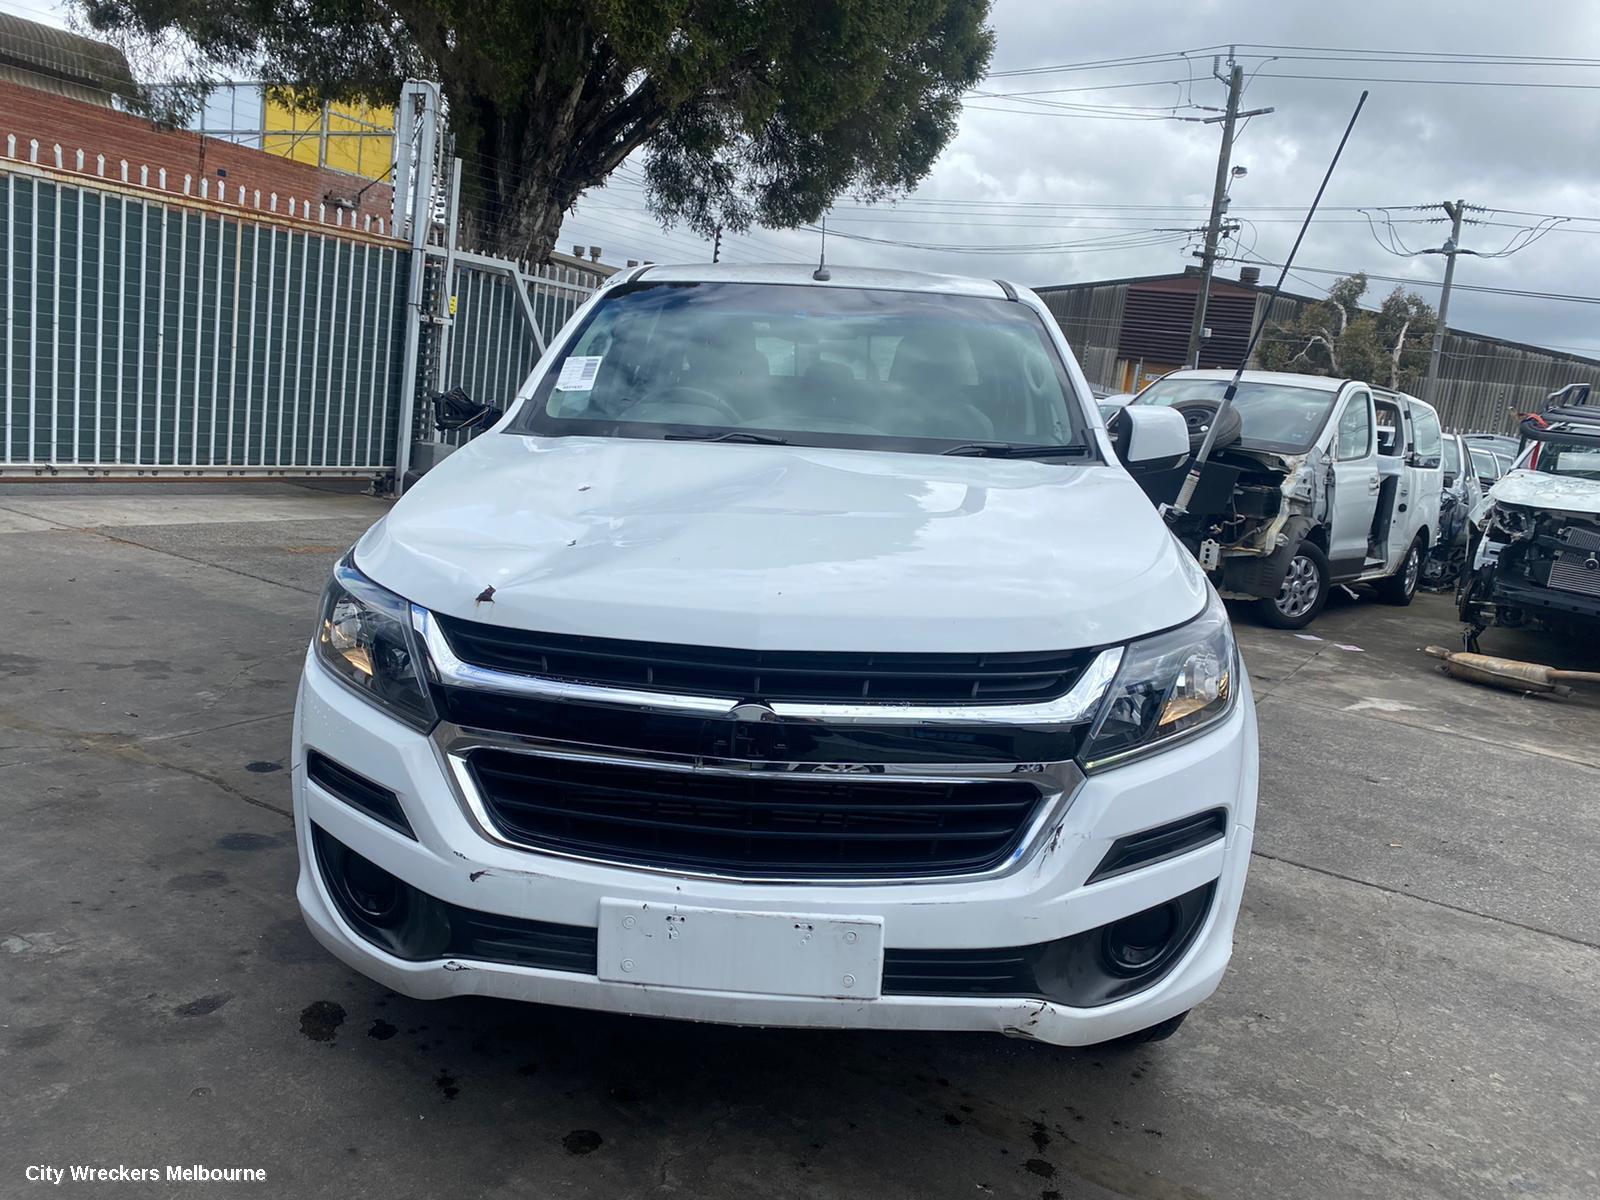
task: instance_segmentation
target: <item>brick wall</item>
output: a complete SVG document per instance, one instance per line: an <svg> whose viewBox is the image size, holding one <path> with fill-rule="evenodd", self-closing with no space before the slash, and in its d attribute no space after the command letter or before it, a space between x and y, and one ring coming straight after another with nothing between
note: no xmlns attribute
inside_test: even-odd
<svg viewBox="0 0 1600 1200"><path fill-rule="evenodd" d="M29 140L38 139L40 164L54 165L53 146L60 144L65 165L72 170L77 150L82 149L92 174L97 154L106 156L106 177L118 179L120 160L129 162L131 183L137 185L141 166L148 166L152 188L161 168L167 171L169 192L181 192L184 175L192 176L195 195L201 179L208 179L211 196L224 183L231 201L242 185L250 195L259 190L263 209L270 194L277 193L285 207L291 195L299 202L309 201L313 216L319 204L328 204L328 221L334 220L333 197L352 198L365 186L356 218L389 221L392 192L389 185L295 161L227 141L184 131L166 131L139 117L0 80L0 148L7 135L16 135L18 158L27 160Z"/></svg>

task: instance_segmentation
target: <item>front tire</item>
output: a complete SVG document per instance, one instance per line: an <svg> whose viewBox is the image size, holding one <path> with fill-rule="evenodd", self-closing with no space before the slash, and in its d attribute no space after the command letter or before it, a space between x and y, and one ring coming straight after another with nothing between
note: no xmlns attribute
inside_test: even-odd
<svg viewBox="0 0 1600 1200"><path fill-rule="evenodd" d="M1277 596L1256 601L1257 611L1264 623L1277 629L1296 630L1306 627L1320 612L1326 603L1331 587L1331 573L1326 554L1314 543L1307 541L1301 543L1290 560Z"/></svg>
<svg viewBox="0 0 1600 1200"><path fill-rule="evenodd" d="M1123 1050L1170 1039L1190 1013L1186 1011L1147 1028L1101 1044L1099 1048L1107 1050Z"/></svg>
<svg viewBox="0 0 1600 1200"><path fill-rule="evenodd" d="M1374 588L1382 602L1398 606L1406 606L1411 603L1415 595L1421 574L1422 538L1419 534L1407 551L1395 573L1377 582Z"/></svg>

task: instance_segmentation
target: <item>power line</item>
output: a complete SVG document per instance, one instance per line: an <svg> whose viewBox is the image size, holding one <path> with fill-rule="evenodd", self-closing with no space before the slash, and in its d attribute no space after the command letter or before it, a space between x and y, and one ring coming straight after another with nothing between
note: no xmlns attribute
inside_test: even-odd
<svg viewBox="0 0 1600 1200"><path fill-rule="evenodd" d="M1485 285L1455 284L1455 290L1522 298L1589 304L1600 304L1600 296L1586 296L1542 291L1496 287ZM1368 280L1395 283L1412 287L1438 289L1442 287L1442 282L1410 277L1398 277L1348 269L1340 270L1307 266L1296 264L1293 270L1339 277L1347 277L1353 274L1364 274ZM1273 262L1263 257L1252 256L1248 261L1256 265L1281 268L1281 263Z"/></svg>

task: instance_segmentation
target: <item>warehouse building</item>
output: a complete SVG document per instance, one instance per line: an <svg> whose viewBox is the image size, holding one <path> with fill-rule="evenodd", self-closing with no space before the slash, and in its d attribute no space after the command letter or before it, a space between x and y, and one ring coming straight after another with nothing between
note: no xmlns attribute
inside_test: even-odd
<svg viewBox="0 0 1600 1200"><path fill-rule="evenodd" d="M1198 269L1183 272L1034 288L1050 309L1092 384L1112 392L1130 392L1183 364L1201 279ZM1541 408L1548 393L1575 381L1600 385L1600 360L1450 328L1445 336L1436 404L1448 429L1467 431L1510 431L1514 424L1511 412ZM1245 266L1236 278L1213 278L1206 309L1210 337L1202 344L1200 366L1236 369L1244 355L1254 322L1262 317L1270 289L1261 282L1259 268ZM1283 292L1273 304L1269 320L1275 325L1293 321L1298 313L1321 298Z"/></svg>

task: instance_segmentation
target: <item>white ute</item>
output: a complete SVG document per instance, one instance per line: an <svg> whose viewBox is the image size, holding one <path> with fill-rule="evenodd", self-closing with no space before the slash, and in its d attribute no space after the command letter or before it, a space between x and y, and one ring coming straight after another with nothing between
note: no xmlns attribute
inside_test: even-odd
<svg viewBox="0 0 1600 1200"><path fill-rule="evenodd" d="M501 421L424 477L337 565L307 657L294 726L294 805L300 853L299 904L315 937L351 967L413 998L479 994L616 1012L740 1024L998 1031L1064 1045L1164 1037L1217 987L1229 958L1255 823L1258 736L1248 682L1220 599L1119 462L1179 462L1189 443L1178 413L1147 408L1109 439L1082 374L1040 300L1005 283L847 268L649 266L621 274L576 313Z"/></svg>

